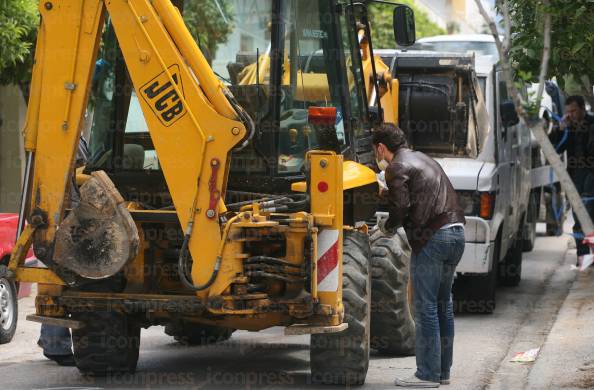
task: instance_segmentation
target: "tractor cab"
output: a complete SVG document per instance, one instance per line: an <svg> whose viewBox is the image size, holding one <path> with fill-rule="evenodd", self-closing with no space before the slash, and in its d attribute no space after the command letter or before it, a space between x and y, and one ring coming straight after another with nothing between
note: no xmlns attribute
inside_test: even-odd
<svg viewBox="0 0 594 390"><path fill-rule="evenodd" d="M228 186L230 190L261 192L263 187L272 192L288 192L293 182L304 180L305 154L311 150L329 150L344 155L346 159L369 165L373 163L369 134L372 124L381 122L383 109L377 96L381 95L376 69L366 56L363 46L372 54L369 7L367 3L340 2L332 0L235 1L233 7L216 8L214 16L202 25L192 25L193 5L177 4L214 72L255 123L255 134L244 148L233 152ZM148 98L134 91L112 28L108 19L93 79L93 91L87 114L85 138L89 140L91 152L90 170L102 169L115 173L125 171L148 171L152 182L160 169L159 161L151 141L139 100ZM370 2L376 7L394 8L397 41L403 43L414 35L413 15L408 7L388 3Z"/></svg>

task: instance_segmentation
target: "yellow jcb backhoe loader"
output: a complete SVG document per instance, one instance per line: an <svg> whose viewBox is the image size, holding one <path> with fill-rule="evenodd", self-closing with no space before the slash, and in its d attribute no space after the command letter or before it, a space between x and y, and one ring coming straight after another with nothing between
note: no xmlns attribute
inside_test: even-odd
<svg viewBox="0 0 594 390"><path fill-rule="evenodd" d="M228 24L216 49L205 56L183 21L183 1L157 0L43 0L39 7L41 17L26 125L24 131L27 162L18 242L3 276L18 281L39 283L34 321L72 328L75 363L82 373L101 374L135 370L138 358L141 326L165 325L167 334L194 344L225 340L235 329L256 330L285 325L287 334L311 334L311 380L317 383L362 384L367 372L371 337L375 347L386 352L398 352L410 334L400 333L391 319L399 315L393 305L372 309L372 281L402 301L406 296L393 281L407 277L390 261L389 247L372 268L370 243L365 222L375 215L378 187L375 173L367 166L373 163L369 128L383 120L397 121L397 82L376 72L366 2L326 0L237 0L234 15L223 15ZM408 6L377 2L394 8L395 40L403 46L414 43L414 16ZM75 163L81 136L89 142L89 160L78 169ZM22 264L30 245L46 268L28 268Z"/></svg>

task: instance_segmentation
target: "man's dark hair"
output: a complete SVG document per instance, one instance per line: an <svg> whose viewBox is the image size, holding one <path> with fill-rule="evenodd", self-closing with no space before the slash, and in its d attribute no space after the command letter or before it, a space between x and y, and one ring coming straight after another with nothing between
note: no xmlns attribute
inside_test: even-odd
<svg viewBox="0 0 594 390"><path fill-rule="evenodd" d="M380 126L375 128L372 132L372 144L377 145L380 143L384 144L390 152L395 153L398 149L403 148L407 148L408 146L405 133L398 127L394 125L389 123L385 123Z"/></svg>
<svg viewBox="0 0 594 390"><path fill-rule="evenodd" d="M577 95L572 95L567 98L565 102L565 105L568 106L574 103L576 103L581 109L585 109L585 101L583 96Z"/></svg>

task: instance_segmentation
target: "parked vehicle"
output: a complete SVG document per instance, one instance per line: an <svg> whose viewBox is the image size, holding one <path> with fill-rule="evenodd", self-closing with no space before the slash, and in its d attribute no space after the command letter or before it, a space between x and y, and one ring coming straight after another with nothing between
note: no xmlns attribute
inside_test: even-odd
<svg viewBox="0 0 594 390"><path fill-rule="evenodd" d="M528 224L524 232L523 243L523 250L528 251L533 249L536 233L536 222L546 222L546 235L556 235L561 234L563 224L569 209L557 179L552 171L533 136L531 135L532 172L531 170L532 191L530 197L531 201L528 214ZM489 34L455 34L420 38L410 50L419 50L473 54L484 61L496 63L499 57L494 37ZM563 108L563 100L562 93L554 82L547 81L541 104L541 117L547 110L561 116ZM527 99L536 92L536 84L528 87Z"/></svg>
<svg viewBox="0 0 594 390"><path fill-rule="evenodd" d="M17 299L18 291L14 282L3 276L5 274L0 272L0 344L4 344L10 342L15 334L18 315L18 301ZM10 259L10 255L15 243L18 219L18 215L12 214L0 213L0 268L6 268Z"/></svg>
<svg viewBox="0 0 594 390"><path fill-rule="evenodd" d="M432 156L440 163L452 182L467 217L466 232L466 249L458 266L454 292L457 301L465 310L477 312L492 312L495 307L495 294L497 283L516 286L521 278L523 237L528 235L531 208L529 204L531 189L530 171L531 167L530 136L529 129L520 125L512 103L508 99L500 68L495 65L492 56L474 58L473 55L416 51L403 52L392 50L378 51L400 82L399 111L399 124L406 131L411 146Z"/></svg>
<svg viewBox="0 0 594 390"><path fill-rule="evenodd" d="M494 38L489 34L455 34L453 35L443 35L421 38L417 40L411 50L434 51L451 53L472 54L479 56L491 56L495 59L498 59L498 53Z"/></svg>

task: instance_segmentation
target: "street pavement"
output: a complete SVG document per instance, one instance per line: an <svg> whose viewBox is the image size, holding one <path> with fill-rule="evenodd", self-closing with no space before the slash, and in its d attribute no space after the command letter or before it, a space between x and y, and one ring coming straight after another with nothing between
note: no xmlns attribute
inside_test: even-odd
<svg viewBox="0 0 594 390"><path fill-rule="evenodd" d="M448 389L521 389L594 388L594 288L594 273L588 271L578 274L569 268L575 261L575 249L568 249L569 237L539 237L533 252L524 253L523 280L517 288L498 288L497 308L492 315L461 314L456 316L456 333L454 363L451 385L442 387ZM118 389L131 388L250 389L315 388L309 381L309 336L284 336L280 327L257 333L237 331L228 342L202 347L184 347L165 334L162 327L154 327L142 331L142 342L137 374L100 378L80 376L76 368L63 368L45 359L36 345L40 325L23 320L25 315L34 311L33 298L25 298L20 301L20 320L15 340L9 345L0 345L0 389ZM381 389L394 388L392 384L396 375L407 376L415 372L415 357L393 358L372 354L365 389ZM541 352L535 363L522 364L508 362L515 353L541 346Z"/></svg>

